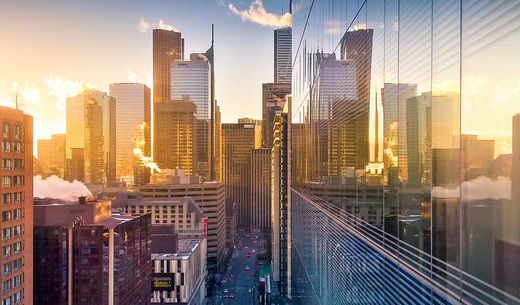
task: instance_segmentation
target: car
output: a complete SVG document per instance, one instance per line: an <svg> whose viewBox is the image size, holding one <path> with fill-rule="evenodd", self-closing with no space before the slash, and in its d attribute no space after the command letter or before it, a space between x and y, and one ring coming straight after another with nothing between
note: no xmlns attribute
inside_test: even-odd
<svg viewBox="0 0 520 305"><path fill-rule="evenodd" d="M226 294L229 292L227 288L222 291Z"/></svg>
<svg viewBox="0 0 520 305"><path fill-rule="evenodd" d="M249 272L250 268L249 266L245 266L244 268L247 272L248 270Z"/></svg>

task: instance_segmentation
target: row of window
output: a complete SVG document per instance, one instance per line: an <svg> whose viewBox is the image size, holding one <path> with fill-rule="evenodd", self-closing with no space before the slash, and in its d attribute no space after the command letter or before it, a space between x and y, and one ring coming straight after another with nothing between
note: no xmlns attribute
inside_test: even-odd
<svg viewBox="0 0 520 305"><path fill-rule="evenodd" d="M18 142L4 141L6 140L2 141L2 151L5 152L10 152L12 151L16 153L23 153L25 149L24 143Z"/></svg>
<svg viewBox="0 0 520 305"><path fill-rule="evenodd" d="M2 305L9 305L16 304L22 301L23 297L23 292L21 291L19 291L17 292L11 296L2 300Z"/></svg>
<svg viewBox="0 0 520 305"><path fill-rule="evenodd" d="M22 208L17 208L17 209L5 211L2 211L2 222L7 222L13 220L18 220L22 219L24 215L23 210Z"/></svg>
<svg viewBox="0 0 520 305"><path fill-rule="evenodd" d="M24 169L24 160L22 159L7 159L3 158L2 161L2 168L3 170L20 169Z"/></svg>
<svg viewBox="0 0 520 305"><path fill-rule="evenodd" d="M4 280L3 283L2 288L2 292L5 293L12 289L13 288L20 287L18 286L22 285L22 275L20 274L10 279Z"/></svg>
<svg viewBox="0 0 520 305"><path fill-rule="evenodd" d="M20 236L23 234L23 226L21 225L17 225L12 227L2 229L2 239L3 241Z"/></svg>
<svg viewBox="0 0 520 305"><path fill-rule="evenodd" d="M16 192L12 193L6 193L2 194L2 204L6 205L7 204L14 203L16 204L21 203L25 201L25 193L23 192Z"/></svg>
<svg viewBox="0 0 520 305"><path fill-rule="evenodd" d="M4 122L3 125L3 138L9 138L11 127L9 123L8 122ZM14 132L14 138L16 139L20 139L21 137L21 126L17 124L16 123L13 130Z"/></svg>
<svg viewBox="0 0 520 305"><path fill-rule="evenodd" d="M22 175L17 175L13 176L2 176L2 187L20 186L24 186L25 184L25 177Z"/></svg>
<svg viewBox="0 0 520 305"><path fill-rule="evenodd" d="M10 245L3 246L2 249L2 253L4 257L8 257L12 255L12 254L16 254L22 252L23 248L23 242L22 244L21 240Z"/></svg>
<svg viewBox="0 0 520 305"><path fill-rule="evenodd" d="M17 258L17 259L7 262L3 264L3 275L6 275L12 272L15 272L19 270L23 267L23 258Z"/></svg>

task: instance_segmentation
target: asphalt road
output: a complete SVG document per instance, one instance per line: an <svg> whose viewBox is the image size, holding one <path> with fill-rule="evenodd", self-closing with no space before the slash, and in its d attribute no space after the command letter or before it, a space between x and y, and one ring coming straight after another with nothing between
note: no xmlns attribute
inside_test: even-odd
<svg viewBox="0 0 520 305"><path fill-rule="evenodd" d="M237 244L231 260L224 276L224 282L221 283L221 287L216 292L216 304L226 304L249 305L254 304L254 296L257 292L253 290L249 291L256 284L258 266L257 265L257 249L255 241L255 234L250 234L249 238L246 237L247 233L238 237L243 242ZM245 270L247 265L251 270ZM248 251L251 255L249 258L247 255ZM224 293L224 289L227 289L228 293Z"/></svg>

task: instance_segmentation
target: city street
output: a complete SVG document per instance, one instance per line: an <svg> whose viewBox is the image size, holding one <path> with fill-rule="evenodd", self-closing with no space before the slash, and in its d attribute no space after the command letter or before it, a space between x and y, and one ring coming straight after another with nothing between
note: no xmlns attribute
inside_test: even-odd
<svg viewBox="0 0 520 305"><path fill-rule="evenodd" d="M254 296L256 293L254 286L258 278L257 274L258 268L257 263L257 245L260 241L260 236L256 240L257 235L253 234L243 234L240 235L234 252L220 286L216 289L215 304L233 304L246 305L255 304Z"/></svg>

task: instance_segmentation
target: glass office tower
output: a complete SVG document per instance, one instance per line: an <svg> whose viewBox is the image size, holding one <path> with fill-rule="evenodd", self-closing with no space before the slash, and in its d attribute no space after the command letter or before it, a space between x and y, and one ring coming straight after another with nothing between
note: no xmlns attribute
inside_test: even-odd
<svg viewBox="0 0 520 305"><path fill-rule="evenodd" d="M520 304L520 113L520 57L520 2L513 0L490 1L476 0L343 0L320 1L302 0L293 17L292 144L292 186L291 207L292 273L290 297L292 304L415 304L419 303Z"/></svg>

